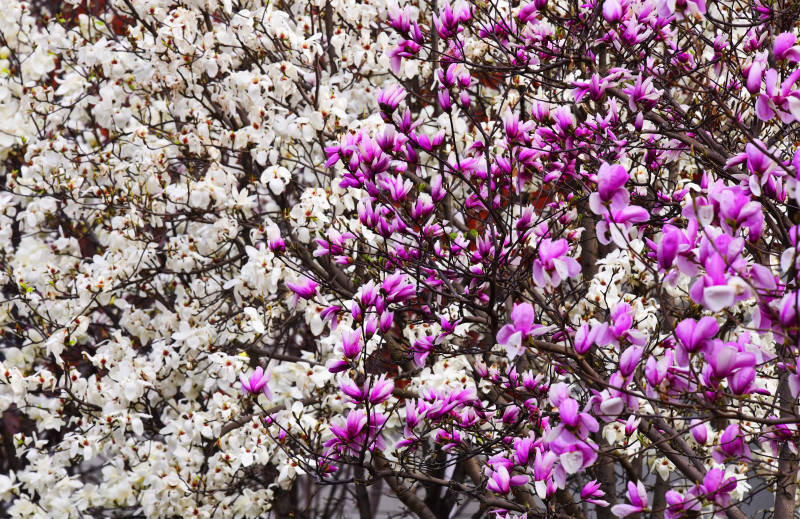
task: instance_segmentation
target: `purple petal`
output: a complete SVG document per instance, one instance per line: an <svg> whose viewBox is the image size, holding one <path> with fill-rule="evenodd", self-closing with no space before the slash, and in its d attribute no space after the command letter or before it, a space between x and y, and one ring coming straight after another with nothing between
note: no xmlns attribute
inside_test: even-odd
<svg viewBox="0 0 800 519"><path fill-rule="evenodd" d="M779 59L783 59L786 53L796 42L796 37L793 33L786 32L779 35L775 38L774 47L774 52L775 56Z"/></svg>

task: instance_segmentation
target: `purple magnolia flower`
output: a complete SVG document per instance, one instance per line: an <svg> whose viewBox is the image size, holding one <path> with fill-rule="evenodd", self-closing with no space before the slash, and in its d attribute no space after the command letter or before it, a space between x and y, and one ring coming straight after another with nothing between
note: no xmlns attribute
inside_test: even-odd
<svg viewBox="0 0 800 519"><path fill-rule="evenodd" d="M324 168L329 168L341 160L351 171L357 170L360 163L358 152L360 142L363 134L359 133L354 134L346 133L343 137L339 145L324 148L328 158Z"/></svg>
<svg viewBox="0 0 800 519"><path fill-rule="evenodd" d="M444 130L439 130L433 137L423 134L411 133L411 140L417 144L421 148L427 152L431 153L436 148L443 144L445 136ZM430 203L431 212L434 206ZM421 203L419 199L417 203Z"/></svg>
<svg viewBox="0 0 800 519"><path fill-rule="evenodd" d="M624 13L623 8L619 0L605 0L602 7L603 16L607 22L613 24L619 22L623 17Z"/></svg>
<svg viewBox="0 0 800 519"><path fill-rule="evenodd" d="M705 260L706 273L698 279L690 289L690 297L697 303L702 304L712 312L717 312L739 301L750 297L749 287L737 276L728 276L727 271L727 266L724 259L718 254L714 254Z"/></svg>
<svg viewBox="0 0 800 519"><path fill-rule="evenodd" d="M351 410L347 418L346 424L342 427L332 423L330 429L334 437L326 442L324 446L341 455L358 456L365 447L371 451L375 449L386 450L386 444L380 432L388 418L374 411L370 416L363 410Z"/></svg>
<svg viewBox="0 0 800 519"><path fill-rule="evenodd" d="M362 352L361 335L358 331L351 332L343 331L342 334L344 356L348 359L355 359Z"/></svg>
<svg viewBox="0 0 800 519"><path fill-rule="evenodd" d="M629 96L629 107L632 112L638 111L637 105L641 105L644 112L646 112L653 109L662 95L663 91L654 89L653 83L653 78L649 77L645 80L641 74L636 79L635 85L623 88L623 92Z"/></svg>
<svg viewBox="0 0 800 519"><path fill-rule="evenodd" d="M553 406L558 407L564 399L570 398L569 387L563 382L559 382L550 386L548 397Z"/></svg>
<svg viewBox="0 0 800 519"><path fill-rule="evenodd" d="M643 354L643 348L635 346L631 346L624 351L620 356L619 363L619 370L623 377L628 377L633 374Z"/></svg>
<svg viewBox="0 0 800 519"><path fill-rule="evenodd" d="M600 489L601 484L596 481L598 480L592 480L584 486L581 492L581 500L594 504L601 507L607 507L609 504L606 500L596 499L604 496L605 492Z"/></svg>
<svg viewBox="0 0 800 519"><path fill-rule="evenodd" d="M626 340L637 346L643 346L647 343L648 335L633 327L633 321L634 309L627 303L618 303L611 309L611 324L605 322L597 336L596 341L599 346L604 346L610 344L619 349L621 340Z"/></svg>
<svg viewBox="0 0 800 519"><path fill-rule="evenodd" d="M597 454L596 447L583 440L577 438L570 432L562 428L563 424L555 429L557 436L553 439L553 430L547 437L548 440L552 439L550 446L551 451L558 456L560 463L556 468L553 474L554 480L559 488L563 488L568 474L573 474L585 469L594 464L597 459Z"/></svg>
<svg viewBox="0 0 800 519"><path fill-rule="evenodd" d="M467 405L475 404L477 399L477 391L473 388L458 390L449 393L446 391L438 391L434 389L422 391L422 398L429 404L427 408L427 417L433 420L438 420L449 414L453 409L457 409ZM480 415L484 418L492 417L494 413ZM476 409L480 409L480 403L477 403Z"/></svg>
<svg viewBox="0 0 800 519"><path fill-rule="evenodd" d="M369 390L369 401L372 405L376 405L389 399L394 388L395 384L393 380L386 380L386 374L382 374L380 378L375 382Z"/></svg>
<svg viewBox="0 0 800 519"><path fill-rule="evenodd" d="M358 202L357 208L360 222L366 227L373 228L377 225L380 219L380 214L374 211L370 198L366 198Z"/></svg>
<svg viewBox="0 0 800 519"><path fill-rule="evenodd" d="M790 391L794 400L797 398L798 394L800 394L800 376L796 373L789 373L787 377L787 381L789 386ZM793 369L796 371L796 368Z"/></svg>
<svg viewBox="0 0 800 519"><path fill-rule="evenodd" d="M588 94L590 99L597 102L601 99L609 85L606 81L600 78L599 74L593 74L589 81L577 81L573 82L573 86L575 87L572 92L575 102L580 103L584 97ZM609 2L619 5L618 0L607 0L604 4L604 11ZM548 109L548 117L549 115L549 107Z"/></svg>
<svg viewBox="0 0 800 519"><path fill-rule="evenodd" d="M687 492L687 498L694 498L694 503L691 503L691 507L696 510L700 508L699 501L702 499L713 503L719 508L725 509L730 505L731 497L730 493L735 490L737 484L736 479L732 477L725 479L723 470L719 468L713 468L706 473L703 483L694 487Z"/></svg>
<svg viewBox="0 0 800 519"><path fill-rule="evenodd" d="M590 432L595 432L599 429L599 425L595 418L588 414L580 412L578 402L571 398L567 398L562 401L558 407L559 414L563 423L551 431L551 436L572 435L582 440L587 439Z"/></svg>
<svg viewBox="0 0 800 519"><path fill-rule="evenodd" d="M388 5L388 17L390 25L397 31L403 34L407 34L411 27L411 15L410 6L408 5L401 11L396 3Z"/></svg>
<svg viewBox="0 0 800 519"><path fill-rule="evenodd" d="M758 360L754 353L742 350L739 344L734 342L724 343L718 339L706 345L705 356L708 365L703 370L703 380L709 387L716 387L723 378L727 377L730 389L736 394L743 394L755 389L752 384L755 378L754 368Z"/></svg>
<svg viewBox="0 0 800 519"><path fill-rule="evenodd" d="M427 336L415 341L412 347L413 359L414 364L419 368L423 368L425 366L426 360L431 351L435 348L435 337L431 336Z"/></svg>
<svg viewBox="0 0 800 519"><path fill-rule="evenodd" d="M655 356L650 356L645 365L645 377L650 385L655 388L661 385L661 384L667 376L669 368L673 366L673 352L668 349L665 353L663 358L656 360Z"/></svg>
<svg viewBox="0 0 800 519"><path fill-rule="evenodd" d="M665 519L677 519L683 516L685 512L691 511L693 516L698 515L702 507L700 500L693 496L689 495L687 501L687 497L675 491L669 490L666 494L667 509L665 511Z"/></svg>
<svg viewBox="0 0 800 519"><path fill-rule="evenodd" d="M675 334L679 341L676 345L676 360L679 366L687 366L689 359L689 353L695 353L699 351L706 345L709 340L715 336L719 329L716 319L709 316L701 318L699 322L690 318L682 321L675 327Z"/></svg>
<svg viewBox="0 0 800 519"><path fill-rule="evenodd" d="M638 409L638 398L629 396L615 389L606 389L601 392L594 391L594 395L589 402L595 415L605 422L612 422L622 413L625 408L626 404L633 409ZM625 380L620 373L615 373L609 381L619 387L623 384Z"/></svg>
<svg viewBox="0 0 800 519"><path fill-rule="evenodd" d="M517 17L521 23L526 23L532 20L536 20L536 13L540 11L537 9L535 4L532 2L522 7L517 14Z"/></svg>
<svg viewBox="0 0 800 519"><path fill-rule="evenodd" d="M585 355L595 343L601 332L606 333L602 325L596 325L592 327L588 324L584 324L578 328L575 334L574 341L574 345L576 352L580 355Z"/></svg>
<svg viewBox="0 0 800 519"><path fill-rule="evenodd" d="M503 118L507 141L512 142L520 141L521 142L527 143L531 141L530 131L535 128L535 122L531 120L521 123L519 113L513 113L510 108L506 110Z"/></svg>
<svg viewBox="0 0 800 519"><path fill-rule="evenodd" d="M385 90L378 90L378 104L381 111L385 113L384 120L387 121L391 118L387 116L394 112L407 95L407 92L400 86L396 84L393 84Z"/></svg>
<svg viewBox="0 0 800 519"><path fill-rule="evenodd" d="M660 270L666 271L676 264L679 270L688 276L693 277L697 275L699 270L692 261L695 256L690 252L694 247L698 229L697 219L690 217L689 224L685 230L669 224L664 225L662 229L662 237L658 244L646 238L645 242L655 252L648 255L657 259ZM673 276L668 274L664 281L670 280Z"/></svg>
<svg viewBox="0 0 800 519"><path fill-rule="evenodd" d="M431 182L431 197L434 203L437 203L443 200L447 194L447 190L443 189L442 182L443 180L442 175L436 175Z"/></svg>
<svg viewBox="0 0 800 519"><path fill-rule="evenodd" d="M450 113L453 109L453 101L450 97L450 91L446 89L441 89L436 93L436 97L439 101L439 105L444 113Z"/></svg>
<svg viewBox="0 0 800 519"><path fill-rule="evenodd" d="M765 92L759 95L756 104L756 114L762 121L770 121L777 114L783 123L790 123L798 119L800 115L800 92L794 88L800 73L800 71L795 71L778 86L778 72L774 69L768 69L765 78Z"/></svg>
<svg viewBox="0 0 800 519"><path fill-rule="evenodd" d="M595 214L602 215L609 213L609 209L613 212L623 209L628 206L629 200L629 192L623 187L631 177L622 165L617 164L611 165L603 163L600 168L597 175L597 191L591 194L589 200L591 209Z"/></svg>
<svg viewBox="0 0 800 519"><path fill-rule="evenodd" d="M800 301L800 292L788 292L781 300L778 304L779 314L779 321L782 326L789 327L796 325L798 313L798 301Z"/></svg>
<svg viewBox="0 0 800 519"><path fill-rule="evenodd" d="M660 269L666 270L672 267L678 254L681 243L681 239L683 235L678 229L671 226L665 226L664 232L656 248L658 265Z"/></svg>
<svg viewBox="0 0 800 519"><path fill-rule="evenodd" d="M436 442L443 444L442 450L446 452L452 449L457 446L461 443L461 437L458 431L448 432L443 429L439 429L436 434L435 439Z"/></svg>
<svg viewBox="0 0 800 519"><path fill-rule="evenodd" d="M763 223L763 216L760 202L752 201L748 193L739 186L724 187L718 190L717 186L722 185L719 181L709 193L714 202L718 203L721 215L720 224L727 233L733 235L741 227L749 227L749 239L754 242L759 238ZM763 150L767 150L772 156L776 154L775 149L769 150L761 140L757 139L747 145L744 152L736 155L727 161L726 168L746 162L750 176L746 179L751 192L754 196L760 196L763 189L766 194L774 198L780 188L781 177L785 176L785 171L769 156ZM800 97L800 92L796 91L792 93L792 100L795 107L793 114L800 115L800 110L795 101L800 101L796 96ZM795 71L793 81L800 77L800 71ZM796 115L789 115L792 121ZM778 98L773 97L771 102Z"/></svg>
<svg viewBox="0 0 800 519"><path fill-rule="evenodd" d="M743 434L741 432L738 424L732 424L725 429L720 439L720 445L715 447L712 452L712 457L716 462L721 464L730 461L737 461L742 460L747 461L751 461L751 452Z"/></svg>
<svg viewBox="0 0 800 519"><path fill-rule="evenodd" d="M364 308L368 308L377 302L379 295L379 291L372 280L368 282L360 288L359 294L357 294L357 298L361 303Z"/></svg>
<svg viewBox="0 0 800 519"><path fill-rule="evenodd" d="M658 14L663 20L671 19L674 14L675 19L681 20L685 17L689 17L702 19L706 13L706 0L660 0L657 2L658 8Z"/></svg>
<svg viewBox="0 0 800 519"><path fill-rule="evenodd" d="M510 476L505 466L501 465L493 471L492 475L487 484L488 489L501 494L505 495L509 493L512 486L521 486L527 484L529 480L528 476L521 475L517 476Z"/></svg>
<svg viewBox="0 0 800 519"><path fill-rule="evenodd" d="M534 462L534 477L537 483L546 480L551 474L553 467L553 465L557 457L552 451L547 451L543 456L541 448L537 447Z"/></svg>
<svg viewBox="0 0 800 519"><path fill-rule="evenodd" d="M580 264L573 258L566 256L569 251L569 246L566 239L561 239L554 242L549 238L544 238L539 245L539 258L533 262L533 279L536 285L540 287L557 287L565 279L576 276L581 270Z"/></svg>
<svg viewBox="0 0 800 519"><path fill-rule="evenodd" d="M529 462L534 460L535 452L535 438L531 437L529 437L522 439L516 437L514 444L514 458L517 465L524 466L528 465Z"/></svg>
<svg viewBox="0 0 800 519"><path fill-rule="evenodd" d="M344 241L355 239L355 235L349 231L342 234L336 230L331 228L326 233L328 240L318 239L315 240L319 247L313 252L314 257L319 257L329 255L334 255L338 256L344 254Z"/></svg>
<svg viewBox="0 0 800 519"><path fill-rule="evenodd" d="M723 344L721 340L716 340L709 343L706 349L705 356L707 362L713 376L718 379L724 378L731 374L734 370L745 365L750 364L751 358L754 363L755 359L752 354L745 354L739 355L739 350L734 343Z"/></svg>
<svg viewBox="0 0 800 519"><path fill-rule="evenodd" d="M482 360L477 358L473 367L475 371L481 378L485 378L489 376L489 371L487 365Z"/></svg>
<svg viewBox="0 0 800 519"><path fill-rule="evenodd" d="M318 283L314 282L314 281L304 277L297 283L286 282L286 286L295 294L292 301L292 308L296 307L299 297L308 300L312 299L317 293Z"/></svg>
<svg viewBox="0 0 800 519"><path fill-rule="evenodd" d="M453 334L458 326L459 326L462 320L459 319L451 323L445 316L441 316L440 321L440 326L442 330L440 337L444 337L444 336Z"/></svg>
<svg viewBox="0 0 800 519"><path fill-rule="evenodd" d="M351 402L358 403L364 401L367 395L365 390L366 388L363 389L356 384L351 378L347 377L341 380L339 384L340 389L348 398L349 396Z"/></svg>
<svg viewBox="0 0 800 519"><path fill-rule="evenodd" d="M398 112L394 116L394 121L396 124L400 133L404 136L409 135L411 131L415 129L423 123L422 119L412 121L411 116L411 112L409 108L406 109L401 116Z"/></svg>
<svg viewBox="0 0 800 519"><path fill-rule="evenodd" d="M364 321L362 328L366 336L370 337L374 335L378 328L378 319L374 314L370 314Z"/></svg>
<svg viewBox="0 0 800 519"><path fill-rule="evenodd" d="M438 69L437 74L441 88L445 89L456 88L460 85L466 87L470 85L471 77L468 71L464 71L462 64L452 63L447 67L446 71L443 69Z"/></svg>
<svg viewBox="0 0 800 519"><path fill-rule="evenodd" d="M757 375L753 367L746 367L737 371L728 377L728 386L732 393L736 395L745 395L755 391L754 382Z"/></svg>
<svg viewBox="0 0 800 519"><path fill-rule="evenodd" d="M260 366L258 366L248 379L244 374L240 374L240 380L242 389L245 394L251 394L255 395L259 392L263 392L267 399L271 401L272 395L267 383L271 380L271 371L267 369L266 374Z"/></svg>
<svg viewBox="0 0 800 519"><path fill-rule="evenodd" d="M342 311L341 307L337 306L329 306L321 311L319 315L323 323L330 321L330 327L331 331L335 331L338 327L339 320L337 315Z"/></svg>
<svg viewBox="0 0 800 519"><path fill-rule="evenodd" d="M415 56L419 51L422 48L420 44L415 41L401 38L398 42L397 46L387 52L387 55L390 59L390 66L395 74L399 74L403 58L409 58Z"/></svg>
<svg viewBox="0 0 800 519"><path fill-rule="evenodd" d="M396 203L401 203L405 202L407 195L411 190L413 186L411 180L407 179L404 182L402 176L399 174L394 177L388 176L384 179L378 182L381 188L389 192L389 198Z"/></svg>
<svg viewBox="0 0 800 519"><path fill-rule="evenodd" d="M800 46L796 45L797 38L793 33L786 32L777 36L774 41L774 53L777 60L786 60L790 63L795 63L800 62Z"/></svg>
<svg viewBox="0 0 800 519"><path fill-rule="evenodd" d="M412 298L416 295L416 289L413 284L408 283L407 275L402 273L396 273L387 277L382 284L381 291L385 296L386 303L400 303Z"/></svg>
<svg viewBox="0 0 800 519"><path fill-rule="evenodd" d="M535 100L532 102L531 115L534 120L539 123L545 123L550 121L550 105L546 102Z"/></svg>
<svg viewBox="0 0 800 519"><path fill-rule="evenodd" d="M534 316L534 311L533 306L529 303L515 304L511 317L513 324L505 324L496 335L497 343L505 347L510 359L516 358L524 350L523 341L531 336L540 336L552 330L553 326L545 326L533 324Z"/></svg>
<svg viewBox="0 0 800 519"><path fill-rule="evenodd" d="M410 431L417 427L423 420L427 412L428 408L426 403L420 400L417 405L416 400L412 399L407 401L406 410L406 418L407 422L404 433L407 437L411 434Z"/></svg>
<svg viewBox="0 0 800 519"><path fill-rule="evenodd" d="M452 38L458 33L464 30L458 24L468 21L472 16L469 4L464 1L454 12L449 3L445 4L445 8L441 10L439 16L433 14L434 23L441 38L445 40Z"/></svg>
<svg viewBox="0 0 800 519"><path fill-rule="evenodd" d="M501 422L508 424L513 424L516 422L520 412L520 406L512 405L507 407L504 412Z"/></svg>
<svg viewBox="0 0 800 519"><path fill-rule="evenodd" d="M469 428L475 425L480 421L481 417L477 413L474 408L470 407L466 407L461 410L461 412L459 416L458 425L463 428Z"/></svg>
<svg viewBox="0 0 800 519"><path fill-rule="evenodd" d="M692 419L691 424L692 428L691 429L692 434L696 442L701 445L705 445L708 440L708 429L706 424L697 419Z"/></svg>
<svg viewBox="0 0 800 519"><path fill-rule="evenodd" d="M756 32L755 28L751 28L746 35L744 39L744 43L743 50L747 53L751 53L756 50L760 49L768 34L762 31L759 31L760 35Z"/></svg>
<svg viewBox="0 0 800 519"><path fill-rule="evenodd" d="M625 429L625 435L630 436L636 431L637 431L639 426L641 422L641 418L637 418L632 414L627 418Z"/></svg>
<svg viewBox="0 0 800 519"><path fill-rule="evenodd" d="M723 51L728 48L728 36L721 32L714 38L714 55L711 61L717 61L714 65L714 73L720 76L725 68L725 61Z"/></svg>
<svg viewBox="0 0 800 519"><path fill-rule="evenodd" d="M331 359L326 362L326 366L330 373L340 373L345 371L349 368L349 364L346 360L340 359Z"/></svg>
<svg viewBox="0 0 800 519"><path fill-rule="evenodd" d="M536 15L540 9L537 6L537 2L531 2L521 8L517 14L518 19L524 24L532 20L536 20Z"/></svg>
<svg viewBox="0 0 800 519"><path fill-rule="evenodd" d="M628 491L627 493L630 504L622 504L616 505L611 508L611 512L618 517L625 517L632 514L639 513L647 509L648 501L646 490L641 480L634 484L631 480L628 483Z"/></svg>
<svg viewBox="0 0 800 519"><path fill-rule="evenodd" d="M634 122L634 127L637 132L638 132L642 131L644 124L644 116L643 112L639 112L636 117L635 121Z"/></svg>
<svg viewBox="0 0 800 519"><path fill-rule="evenodd" d="M768 65L767 60L768 52L764 51L757 54L756 57L750 65L746 73L747 76L746 85L747 90L752 94L758 94L761 89L761 83L764 72Z"/></svg>
<svg viewBox="0 0 800 519"><path fill-rule="evenodd" d="M380 319L380 329L382 333L386 333L390 330L393 325L394 321L394 311L386 311L381 314Z"/></svg>
<svg viewBox="0 0 800 519"><path fill-rule="evenodd" d="M767 428L767 432L763 436L769 440L769 444L773 457L777 458L779 455L779 444L788 443L789 447L793 452L797 450L797 443L794 439L797 434L797 424L778 424L774 426ZM773 415L768 418L775 418Z"/></svg>
<svg viewBox="0 0 800 519"><path fill-rule="evenodd" d="M384 153L398 152L407 139L405 135L401 135L397 133L393 125L387 125L382 134L378 134L375 139L375 143Z"/></svg>
<svg viewBox="0 0 800 519"><path fill-rule="evenodd" d="M492 456L487 460L487 464L492 470L496 470L502 467L508 471L513 469L515 465L514 461L507 458L501 454L496 455Z"/></svg>
<svg viewBox="0 0 800 519"><path fill-rule="evenodd" d="M268 246L270 250L276 253L280 253L285 252L285 242L282 237L278 226L274 224L270 227L268 242Z"/></svg>

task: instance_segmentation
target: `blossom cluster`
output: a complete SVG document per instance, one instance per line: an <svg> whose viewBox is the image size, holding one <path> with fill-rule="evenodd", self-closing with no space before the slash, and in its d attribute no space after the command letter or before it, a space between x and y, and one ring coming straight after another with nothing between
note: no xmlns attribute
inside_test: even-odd
<svg viewBox="0 0 800 519"><path fill-rule="evenodd" d="M754 500L782 519L793 518L799 478L800 218L800 50L793 6L704 0L582 0L396 2L367 0L45 1L6 0L0 13L0 169L0 511L11 517L320 517L355 515L367 519L384 509L421 518L454 517L473 505L502 518L722 517L745 519Z"/></svg>

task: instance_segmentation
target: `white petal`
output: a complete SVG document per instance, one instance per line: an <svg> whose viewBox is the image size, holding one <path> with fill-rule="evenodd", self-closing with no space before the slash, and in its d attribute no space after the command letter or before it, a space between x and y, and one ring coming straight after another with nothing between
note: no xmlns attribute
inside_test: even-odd
<svg viewBox="0 0 800 519"><path fill-rule="evenodd" d="M570 452L565 453L560 456L561 463L563 464L564 468L568 474L573 474L577 472L581 469L583 462L583 453L577 449L576 451Z"/></svg>

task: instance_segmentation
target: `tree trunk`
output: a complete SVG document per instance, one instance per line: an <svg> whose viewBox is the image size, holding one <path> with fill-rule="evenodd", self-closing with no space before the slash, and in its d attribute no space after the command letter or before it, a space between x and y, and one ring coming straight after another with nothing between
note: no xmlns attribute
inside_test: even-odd
<svg viewBox="0 0 800 519"><path fill-rule="evenodd" d="M650 514L650 519L664 519L666 504L666 494L670 487L669 481L663 480L660 475L656 475L656 481L653 492L654 494L652 507L650 508L654 511Z"/></svg>
<svg viewBox="0 0 800 519"><path fill-rule="evenodd" d="M787 443L783 443L780 447L780 457L778 465L779 475L776 484L774 515L775 519L789 519L793 518L796 505L796 485L795 481L797 468L797 456L792 453ZM788 382L788 376L784 374L778 387L780 406L785 409L781 411L781 418L794 416L793 401Z"/></svg>
<svg viewBox="0 0 800 519"><path fill-rule="evenodd" d="M325 5L324 14L326 35L327 39L329 64L329 73L332 75L337 72L336 61L337 57L336 56L335 50L331 42L334 30L333 27L333 10L330 0Z"/></svg>
<svg viewBox="0 0 800 519"><path fill-rule="evenodd" d="M597 519L615 519L616 517L611 512L611 507L617 503L615 464L613 458L605 454L610 447L605 439L602 435L602 429L596 434L596 440L600 453L594 467L595 476L605 494L604 499L609 503L609 507L596 507Z"/></svg>
<svg viewBox="0 0 800 519"><path fill-rule="evenodd" d="M584 230L581 236L581 240L582 250L580 260L583 275L583 279L587 286L599 270L595 262L599 259L598 252L599 243L596 237L595 222L591 217L585 217L582 222ZM589 209L588 203L583 206L584 216Z"/></svg>
<svg viewBox="0 0 800 519"><path fill-rule="evenodd" d="M370 501L369 494L363 480L364 478L364 469L360 466L354 466L355 490L358 510L360 519L370 519L373 517L370 505Z"/></svg>
<svg viewBox="0 0 800 519"><path fill-rule="evenodd" d="M395 476L386 476L384 479L395 494L407 508L421 519L438 519L419 497L407 487L399 482ZM373 460L373 464L377 470L383 470L386 460L376 454Z"/></svg>

